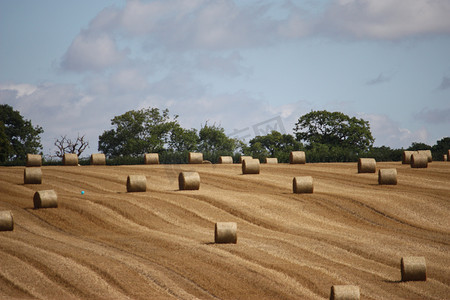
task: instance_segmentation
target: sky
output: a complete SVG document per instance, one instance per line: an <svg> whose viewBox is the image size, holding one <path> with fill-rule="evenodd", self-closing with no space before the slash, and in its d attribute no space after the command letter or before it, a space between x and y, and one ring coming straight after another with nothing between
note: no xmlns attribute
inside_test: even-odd
<svg viewBox="0 0 450 300"><path fill-rule="evenodd" d="M171 115L177 115L182 127L199 129L206 123L221 126L229 136L247 141L256 135L266 133L273 129L291 134L299 117L313 110L337 111L368 121L377 146L406 149L414 141L432 145L442 138L450 135L450 0L305 0L301 1L163 0L146 1L100 0L61 1L57 0L0 0L0 104L10 105L33 124L43 127L42 142L44 155L53 155L56 149L54 141L64 135L71 139L83 135L90 142L86 154L97 153L99 135L112 128L111 119L128 111L149 108L168 109Z"/></svg>

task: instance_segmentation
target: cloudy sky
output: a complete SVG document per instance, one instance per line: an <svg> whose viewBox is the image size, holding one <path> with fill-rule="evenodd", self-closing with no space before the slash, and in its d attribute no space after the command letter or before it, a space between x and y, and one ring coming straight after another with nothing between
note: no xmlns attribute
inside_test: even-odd
<svg viewBox="0 0 450 300"><path fill-rule="evenodd" d="M61 1L57 0L0 0L0 103L10 105L33 123L45 128L42 136L44 154L54 153L53 141L62 135L75 138L78 134L86 136L90 143L89 153L97 152L98 136L111 127L110 119L127 111L147 107L168 108L171 114L178 114L181 125L186 128L200 128L205 122L222 126L228 134L248 138L258 133L257 128L275 128L290 134L299 116L314 110L340 111L369 121L376 146L407 147L414 141L432 144L450 134L450 0L305 0L301 1L161 0L150 1L96 0Z"/></svg>

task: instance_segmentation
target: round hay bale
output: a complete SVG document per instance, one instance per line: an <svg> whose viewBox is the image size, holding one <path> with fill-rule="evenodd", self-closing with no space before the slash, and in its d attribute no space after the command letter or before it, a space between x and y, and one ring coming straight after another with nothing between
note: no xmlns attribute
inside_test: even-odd
<svg viewBox="0 0 450 300"><path fill-rule="evenodd" d="M301 176L299 177L294 177L293 180L293 193L298 193L296 194L305 193L313 193L313 188L314 190L313 183L313 178L310 176Z"/></svg>
<svg viewBox="0 0 450 300"><path fill-rule="evenodd" d="M98 154L91 154L90 160L90 164L93 165L106 165L106 159L105 154L101 153L96 153Z"/></svg>
<svg viewBox="0 0 450 300"><path fill-rule="evenodd" d="M127 180L127 192L145 192L147 187L147 180L145 175L128 175Z"/></svg>
<svg viewBox="0 0 450 300"><path fill-rule="evenodd" d="M78 155L73 153L65 153L63 157L63 165L66 166L78 166Z"/></svg>
<svg viewBox="0 0 450 300"><path fill-rule="evenodd" d="M450 149L448 149L447 156L447 161L450 161Z"/></svg>
<svg viewBox="0 0 450 300"><path fill-rule="evenodd" d="M411 155L411 167L414 168L427 168L428 166L428 158L425 154L421 153L415 153Z"/></svg>
<svg viewBox="0 0 450 300"><path fill-rule="evenodd" d="M432 154L431 150L418 150L417 152L420 154L422 154L426 156L428 161L428 162L432 162Z"/></svg>
<svg viewBox="0 0 450 300"><path fill-rule="evenodd" d="M417 151L403 151L402 156L402 164L410 164L411 162L411 155L415 153L417 153Z"/></svg>
<svg viewBox="0 0 450 300"><path fill-rule="evenodd" d="M241 163L246 159L253 159L253 157L251 156L241 156L240 159L240 163Z"/></svg>
<svg viewBox="0 0 450 300"><path fill-rule="evenodd" d="M198 173L196 172L180 172L179 175L179 189L182 190L199 190L200 186L200 177Z"/></svg>
<svg viewBox="0 0 450 300"><path fill-rule="evenodd" d="M147 153L144 155L145 163L146 164L159 164L159 154L157 153Z"/></svg>
<svg viewBox="0 0 450 300"><path fill-rule="evenodd" d="M426 281L426 262L424 257L416 257L410 256L412 257L401 257L401 275L402 281Z"/></svg>
<svg viewBox="0 0 450 300"><path fill-rule="evenodd" d="M330 296L330 300L359 300L360 298L360 290L358 286L352 285L333 285L331 288Z"/></svg>
<svg viewBox="0 0 450 300"><path fill-rule="evenodd" d="M232 156L220 156L219 159L219 163L222 164L231 164L233 163L233 159Z"/></svg>
<svg viewBox="0 0 450 300"><path fill-rule="evenodd" d="M12 231L14 227L14 221L13 216L11 211L0 211L0 231Z"/></svg>
<svg viewBox="0 0 450 300"><path fill-rule="evenodd" d="M237 223L233 222L219 222L215 223L215 243L232 243L236 244L237 242Z"/></svg>
<svg viewBox="0 0 450 300"><path fill-rule="evenodd" d="M374 158L359 158L358 163L358 173L376 173L376 162Z"/></svg>
<svg viewBox="0 0 450 300"><path fill-rule="evenodd" d="M208 160L204 160L203 159L202 164L212 164L212 162Z"/></svg>
<svg viewBox="0 0 450 300"><path fill-rule="evenodd" d="M260 172L260 164L259 159L249 159L247 158L242 161L242 173L245 174L259 174Z"/></svg>
<svg viewBox="0 0 450 300"><path fill-rule="evenodd" d="M443 161L447 161L448 157L445 153L443 156Z"/></svg>
<svg viewBox="0 0 450 300"><path fill-rule="evenodd" d="M41 155L35 154L27 154L26 161L26 166L29 167L38 167L42 166L42 159Z"/></svg>
<svg viewBox="0 0 450 300"><path fill-rule="evenodd" d="M33 199L34 207L35 209L44 208L54 208L58 207L57 202L57 195L55 191L53 190L41 190L43 191L39 191L35 192Z"/></svg>
<svg viewBox="0 0 450 300"><path fill-rule="evenodd" d="M203 153L201 153L189 152L189 155L188 160L189 164L202 164L203 162Z"/></svg>
<svg viewBox="0 0 450 300"><path fill-rule="evenodd" d="M395 169L380 169L378 173L378 181L380 185L396 185L397 183L397 170Z"/></svg>
<svg viewBox="0 0 450 300"><path fill-rule="evenodd" d="M267 158L266 156L265 161L265 163L268 164L278 164L278 159L276 158Z"/></svg>
<svg viewBox="0 0 450 300"><path fill-rule="evenodd" d="M24 171L24 184L41 184L42 182L42 173L41 168L25 168Z"/></svg>
<svg viewBox="0 0 450 300"><path fill-rule="evenodd" d="M289 160L290 164L304 164L306 163L306 159L305 152L303 151L293 151L290 153Z"/></svg>

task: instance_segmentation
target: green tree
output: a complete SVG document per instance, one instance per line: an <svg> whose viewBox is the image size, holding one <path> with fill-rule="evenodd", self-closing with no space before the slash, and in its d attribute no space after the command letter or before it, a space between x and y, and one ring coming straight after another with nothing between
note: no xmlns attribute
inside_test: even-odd
<svg viewBox="0 0 450 300"><path fill-rule="evenodd" d="M185 129L178 125L174 127L172 131L170 132L169 149L176 152L191 151L191 152L199 150L198 149L199 137L196 129Z"/></svg>
<svg viewBox="0 0 450 300"><path fill-rule="evenodd" d="M410 151L425 150L431 150L432 148L431 146L424 143L418 142L413 142L409 148L406 149Z"/></svg>
<svg viewBox="0 0 450 300"><path fill-rule="evenodd" d="M0 105L0 144L1 148L0 153L0 162L4 162L10 160L25 160L27 154L38 154L42 148L40 135L44 132L41 126L33 126L30 121L23 118L18 111L13 110L13 108L6 104Z"/></svg>
<svg viewBox="0 0 450 300"><path fill-rule="evenodd" d="M443 158L443 154L447 154L447 153L450 148L450 137L445 137L440 140L437 141L435 145L432 146L433 161L434 160L442 160Z"/></svg>
<svg viewBox="0 0 450 300"><path fill-rule="evenodd" d="M133 110L129 111L119 116L114 117L111 121L111 125L115 126L115 128L104 132L99 138L99 144L98 149L110 157L123 156L136 156L151 152L159 152L163 151L170 140L171 132L179 126L177 121L178 115L170 118L168 109L160 111L158 108L147 108L149 109Z"/></svg>
<svg viewBox="0 0 450 300"><path fill-rule="evenodd" d="M290 152L303 149L303 144L295 140L293 136L289 134L282 134L277 131L273 131L265 136L257 136L249 141L249 146L244 147L244 155L250 155L261 160L267 157L277 157L279 162L288 162Z"/></svg>
<svg viewBox="0 0 450 300"><path fill-rule="evenodd" d="M374 140L370 130L369 122L355 117L350 117L340 112L329 112L325 110L321 111L313 111L300 117L294 128L294 132L297 140L305 142L310 150L315 143L326 145L331 148L332 147L344 149L346 151L350 151L356 154L362 153L369 150L373 144Z"/></svg>
<svg viewBox="0 0 450 300"><path fill-rule="evenodd" d="M224 155L233 155L239 145L238 141L234 139L227 136L223 128L219 126L213 125L211 126L206 123L204 126L202 126L199 132L199 139L198 150L204 154L204 158L217 163L219 156Z"/></svg>

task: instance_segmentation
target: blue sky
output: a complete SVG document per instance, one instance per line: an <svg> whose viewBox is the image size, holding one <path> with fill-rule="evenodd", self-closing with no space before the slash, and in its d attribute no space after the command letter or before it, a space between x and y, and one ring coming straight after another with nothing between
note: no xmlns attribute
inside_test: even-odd
<svg viewBox="0 0 450 300"><path fill-rule="evenodd" d="M387 0L247 1L180 0L134 1L105 0L87 1L28 0L12 1L0 0L0 103L10 105L33 123L44 127L42 138L44 154L54 154L53 141L62 135L75 138L78 134L85 135L90 143L89 153L97 152L98 136L111 127L110 119L127 111L148 107L168 108L171 114L178 114L181 125L186 128L198 128L206 122L222 126L227 133L246 130L247 139L255 135L254 125L262 123L291 133L298 117L313 110L340 111L369 121L376 146L407 147L413 142L433 143L450 134L450 0Z"/></svg>

